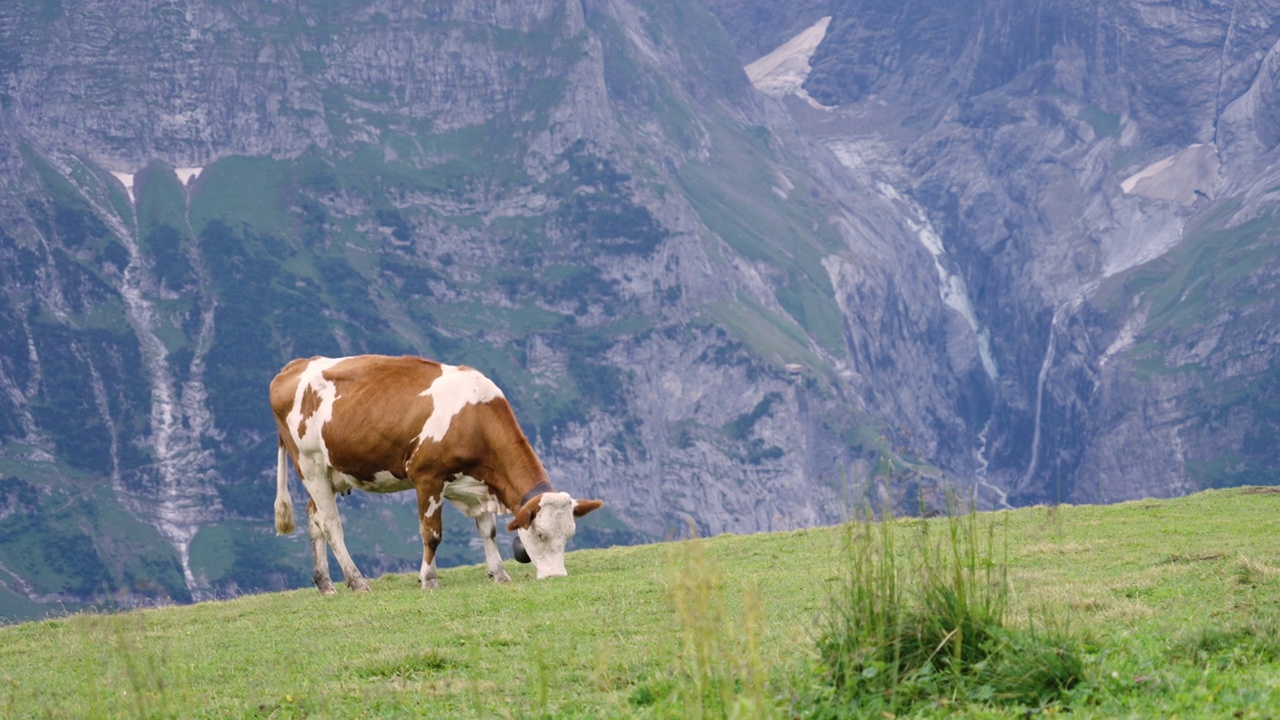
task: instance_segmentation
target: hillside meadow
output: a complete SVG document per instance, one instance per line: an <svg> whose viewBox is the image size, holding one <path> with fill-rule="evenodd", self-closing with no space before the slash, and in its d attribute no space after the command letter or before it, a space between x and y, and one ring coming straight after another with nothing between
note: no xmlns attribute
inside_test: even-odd
<svg viewBox="0 0 1280 720"><path fill-rule="evenodd" d="M843 705L818 641L832 630L832 602L846 595L857 536L893 539L870 555L890 562L904 603L919 599L916 556L932 547L962 563L963 553L948 553L958 520L942 516L744 536L728 536L570 553L567 578L536 582L529 567L508 562L514 583L493 585L481 565L442 571L439 591L423 594L414 575L383 576L366 595L345 591L326 599L311 589L123 613L81 614L0 628L0 713L7 717L193 717L323 718L376 717L853 717L870 715ZM1012 701L977 680L940 684L927 680L946 670L916 673L913 687L951 689L876 711L874 717L1018 717L1068 713L1075 718L1158 717L1280 718L1280 488L1251 487L1209 491L1185 498L1098 506L1036 507L968 517L980 530L977 569L1008 590L1004 623L1066 647L1055 655L1079 662L1072 676L1039 702ZM864 679L880 666L859 664Z"/></svg>

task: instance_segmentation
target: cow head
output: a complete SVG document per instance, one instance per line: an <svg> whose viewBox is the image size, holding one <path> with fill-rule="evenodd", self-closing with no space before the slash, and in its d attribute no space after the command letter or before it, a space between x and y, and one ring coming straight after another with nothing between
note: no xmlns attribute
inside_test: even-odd
<svg viewBox="0 0 1280 720"><path fill-rule="evenodd" d="M575 517L580 517L602 506L603 502L599 500L575 500L566 492L544 492L525 503L508 526L508 530L516 530L527 557L535 566L538 579L567 575L564 563L566 544L576 532Z"/></svg>

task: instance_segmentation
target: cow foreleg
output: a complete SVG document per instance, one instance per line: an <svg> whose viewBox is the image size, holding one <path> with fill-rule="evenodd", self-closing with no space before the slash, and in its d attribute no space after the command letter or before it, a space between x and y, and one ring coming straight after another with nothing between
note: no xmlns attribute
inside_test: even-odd
<svg viewBox="0 0 1280 720"><path fill-rule="evenodd" d="M491 512L485 512L474 519L481 539L489 576L496 582L509 582L511 578L505 569L496 541L497 529L496 514Z"/></svg>
<svg viewBox="0 0 1280 720"><path fill-rule="evenodd" d="M424 551L420 574L421 587L425 590L433 590L438 587L437 570L435 559L436 551L442 539L442 500L444 484L442 480L415 482L417 494L419 519Z"/></svg>
<svg viewBox="0 0 1280 720"><path fill-rule="evenodd" d="M342 571L346 582L351 589L358 591L367 591L370 587L354 563L346 547L333 488L327 475L317 478L315 472L302 472L303 480L312 499L308 506L309 528L312 535L313 555L315 559L316 583L322 593L327 593L321 582L328 579L327 559L324 555L322 544L326 541ZM316 541L318 529L320 541ZM311 512L312 505L316 511Z"/></svg>
<svg viewBox="0 0 1280 720"><path fill-rule="evenodd" d="M315 502L309 499L306 508L311 551L313 559L313 582L324 596L336 594L336 590L331 579L327 555L327 548L322 525L319 519Z"/></svg>

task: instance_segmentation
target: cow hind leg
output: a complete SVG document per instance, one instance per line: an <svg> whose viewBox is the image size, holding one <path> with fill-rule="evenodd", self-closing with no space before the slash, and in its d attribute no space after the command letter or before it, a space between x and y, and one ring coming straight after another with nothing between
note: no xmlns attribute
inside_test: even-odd
<svg viewBox="0 0 1280 720"><path fill-rule="evenodd" d="M512 579L505 569L496 541L497 531L496 513L486 512L475 518L475 522L481 539L489 576L497 583L508 582Z"/></svg>
<svg viewBox="0 0 1280 720"><path fill-rule="evenodd" d="M313 556L319 558L316 562L316 570L318 574L322 572L321 565L324 564L323 575L328 576L327 561L322 553L316 554L314 528L318 527L321 532L320 538L328 543L349 587L357 591L367 591L370 587L352 560L346 546L333 488L326 474L316 477L317 473L311 472L312 468L308 468L308 472L301 473L308 491L312 499L309 508L314 505L316 509L313 515L309 513L309 528L313 533Z"/></svg>
<svg viewBox="0 0 1280 720"><path fill-rule="evenodd" d="M314 500L309 500L306 507L311 550L313 561L313 582L324 596L336 594L336 590L331 580L327 554L327 546L322 525L319 518Z"/></svg>

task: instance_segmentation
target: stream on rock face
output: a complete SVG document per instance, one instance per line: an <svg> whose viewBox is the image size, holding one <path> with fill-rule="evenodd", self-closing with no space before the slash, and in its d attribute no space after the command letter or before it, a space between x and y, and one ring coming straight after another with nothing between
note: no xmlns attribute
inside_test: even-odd
<svg viewBox="0 0 1280 720"><path fill-rule="evenodd" d="M206 404L207 393L203 383L204 360L214 336L214 308L211 298L201 298L201 324L193 343L194 351L186 382L178 385L171 367L168 349L158 335L159 317L151 296L158 285L139 242L136 197L132 187L126 185L133 215L126 219L108 210L91 189L81 185L69 167L62 166L58 169L75 188L98 216L120 240L129 256L118 286L129 324L137 338L151 392L150 443L155 460L151 467L159 486L147 492L154 495L152 504L127 503L133 513L157 529L177 549L186 585L195 600L203 599L190 564L190 545L212 500L207 480L211 465L210 453L202 448L201 437L213 433L213 417ZM138 488L124 486L118 462L113 462L112 479L123 499L137 496ZM113 449L118 440L105 400L97 403L111 432ZM187 231L191 233L188 198ZM199 257L192 265L200 272Z"/></svg>

